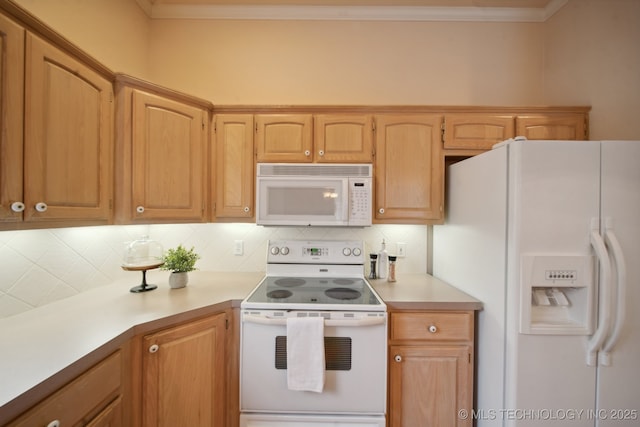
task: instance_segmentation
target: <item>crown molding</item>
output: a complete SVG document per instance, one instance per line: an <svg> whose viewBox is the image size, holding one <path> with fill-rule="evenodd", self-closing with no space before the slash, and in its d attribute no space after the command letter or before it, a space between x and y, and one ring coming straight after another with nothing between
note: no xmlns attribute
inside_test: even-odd
<svg viewBox="0 0 640 427"><path fill-rule="evenodd" d="M544 8L473 7L394 6L342 6L240 5L204 5L198 4L188 5L154 4L149 0L136 0L139 5L151 19L199 19L222 20L321 20L344 21L426 21L499 22L545 22L570 0L553 0Z"/></svg>
<svg viewBox="0 0 640 427"><path fill-rule="evenodd" d="M148 0L135 0L138 5L145 13L148 17L151 17L152 15L153 4Z"/></svg>

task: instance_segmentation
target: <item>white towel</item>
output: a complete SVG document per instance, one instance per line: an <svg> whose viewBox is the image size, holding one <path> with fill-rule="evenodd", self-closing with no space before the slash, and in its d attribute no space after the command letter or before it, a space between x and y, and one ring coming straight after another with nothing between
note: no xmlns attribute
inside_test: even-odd
<svg viewBox="0 0 640 427"><path fill-rule="evenodd" d="M291 317L287 319L287 373L288 389L298 391L311 391L321 393L323 390L325 379L324 321L322 317L303 318Z"/></svg>

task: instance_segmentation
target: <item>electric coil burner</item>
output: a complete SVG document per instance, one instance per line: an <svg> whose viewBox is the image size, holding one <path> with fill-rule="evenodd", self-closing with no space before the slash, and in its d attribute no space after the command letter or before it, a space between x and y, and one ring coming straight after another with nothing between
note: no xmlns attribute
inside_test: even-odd
<svg viewBox="0 0 640 427"><path fill-rule="evenodd" d="M241 304L240 427L343 427L385 427L387 359L387 308L364 277L365 255L362 241L310 241L280 240L268 242L266 276ZM324 323L325 381L322 393L289 389L287 384L288 368L287 350L288 326L292 318L322 318Z"/></svg>

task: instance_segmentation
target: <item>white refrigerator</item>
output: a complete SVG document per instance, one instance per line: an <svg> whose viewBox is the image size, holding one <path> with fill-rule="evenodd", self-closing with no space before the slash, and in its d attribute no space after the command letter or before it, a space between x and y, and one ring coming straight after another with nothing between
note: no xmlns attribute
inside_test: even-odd
<svg viewBox="0 0 640 427"><path fill-rule="evenodd" d="M433 275L459 288L482 301L485 306L478 316L477 349L476 408L471 415L479 426L639 426L640 419L640 141L516 141L510 140L485 153L451 165L447 172L447 217L444 225L433 227Z"/></svg>

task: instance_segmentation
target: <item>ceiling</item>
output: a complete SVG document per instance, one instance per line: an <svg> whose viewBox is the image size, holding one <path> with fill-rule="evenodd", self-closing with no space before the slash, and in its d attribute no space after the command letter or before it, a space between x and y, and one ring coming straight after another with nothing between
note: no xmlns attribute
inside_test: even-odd
<svg viewBox="0 0 640 427"><path fill-rule="evenodd" d="M385 20L408 21L481 21L504 22L543 22L565 5L569 0L135 0L151 19L228 19L297 20Z"/></svg>

